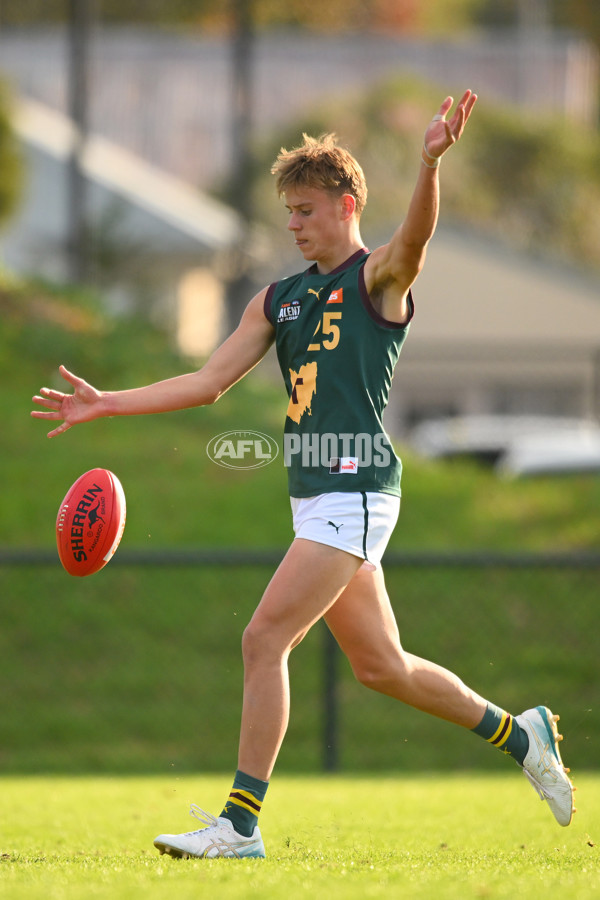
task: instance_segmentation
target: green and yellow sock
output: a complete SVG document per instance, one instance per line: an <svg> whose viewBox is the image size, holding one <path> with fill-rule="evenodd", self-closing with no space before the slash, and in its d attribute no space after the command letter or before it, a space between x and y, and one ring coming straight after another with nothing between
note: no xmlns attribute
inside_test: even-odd
<svg viewBox="0 0 600 900"><path fill-rule="evenodd" d="M233 786L226 803L221 813L221 817L229 819L237 832L246 837L251 837L255 828L262 805L269 783L260 780L238 770L235 775Z"/></svg>
<svg viewBox="0 0 600 900"><path fill-rule="evenodd" d="M483 738L506 754L511 755L521 766L529 748L529 739L527 733L518 724L513 716L489 702L488 706L481 721L472 731Z"/></svg>

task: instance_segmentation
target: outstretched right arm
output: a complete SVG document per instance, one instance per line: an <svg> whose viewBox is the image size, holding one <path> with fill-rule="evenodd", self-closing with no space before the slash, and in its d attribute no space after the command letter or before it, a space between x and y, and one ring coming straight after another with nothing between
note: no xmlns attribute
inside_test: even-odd
<svg viewBox="0 0 600 900"><path fill-rule="evenodd" d="M151 414L211 404L252 369L264 356L274 339L274 329L265 316L263 310L266 287L248 305L236 330L219 346L200 370L138 388L128 390L103 392L98 390L62 366L59 373L74 388L71 394L43 387L39 395L33 396L33 401L45 409L30 412L33 417L62 423L47 434L49 438L63 433L74 425L102 417Z"/></svg>

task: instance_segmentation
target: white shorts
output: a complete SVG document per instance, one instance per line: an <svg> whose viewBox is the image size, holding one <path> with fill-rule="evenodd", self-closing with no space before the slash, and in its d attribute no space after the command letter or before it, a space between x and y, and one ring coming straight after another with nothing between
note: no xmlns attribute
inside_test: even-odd
<svg viewBox="0 0 600 900"><path fill-rule="evenodd" d="M386 493L366 492L332 492L308 498L290 498L293 517L293 525L296 538L302 538L335 547L363 559L374 567L379 565L399 516L400 498Z"/></svg>

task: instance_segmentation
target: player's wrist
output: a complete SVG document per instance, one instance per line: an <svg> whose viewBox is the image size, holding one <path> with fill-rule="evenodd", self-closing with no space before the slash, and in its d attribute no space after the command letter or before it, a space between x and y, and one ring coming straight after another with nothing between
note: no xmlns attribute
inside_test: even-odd
<svg viewBox="0 0 600 900"><path fill-rule="evenodd" d="M424 165L429 168L433 169L438 168L440 164L441 156L433 156L428 150L426 142L424 141L421 153L421 160Z"/></svg>
<svg viewBox="0 0 600 900"><path fill-rule="evenodd" d="M117 396L119 392L105 391L99 393L96 410L96 418L109 417L116 416L120 414L118 407L118 403Z"/></svg>

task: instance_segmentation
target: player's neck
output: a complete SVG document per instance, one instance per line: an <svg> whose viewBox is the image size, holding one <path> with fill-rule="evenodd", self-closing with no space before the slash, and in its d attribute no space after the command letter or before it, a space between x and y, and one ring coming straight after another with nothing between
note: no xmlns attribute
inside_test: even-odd
<svg viewBox="0 0 600 900"><path fill-rule="evenodd" d="M328 274L336 269L357 252L365 247L359 233L356 238L332 248L331 252L325 253L319 258L314 261L319 274Z"/></svg>

